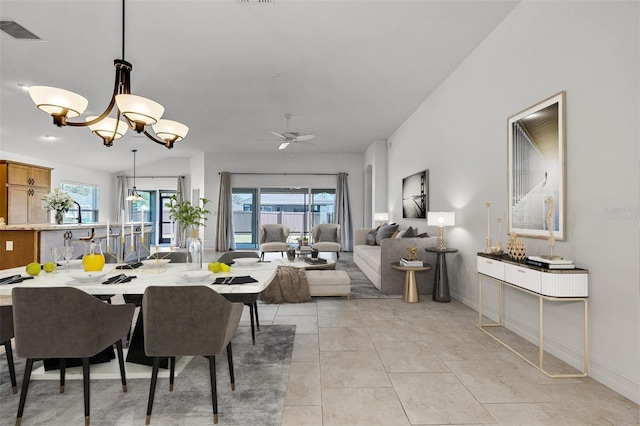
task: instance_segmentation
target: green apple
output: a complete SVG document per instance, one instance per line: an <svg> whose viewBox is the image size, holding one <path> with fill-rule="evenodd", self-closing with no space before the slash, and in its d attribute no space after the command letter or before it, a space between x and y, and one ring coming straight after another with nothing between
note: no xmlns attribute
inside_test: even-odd
<svg viewBox="0 0 640 426"><path fill-rule="evenodd" d="M37 262L33 262L26 265L26 271L29 275L33 276L37 276L40 273L41 269L41 265Z"/></svg>

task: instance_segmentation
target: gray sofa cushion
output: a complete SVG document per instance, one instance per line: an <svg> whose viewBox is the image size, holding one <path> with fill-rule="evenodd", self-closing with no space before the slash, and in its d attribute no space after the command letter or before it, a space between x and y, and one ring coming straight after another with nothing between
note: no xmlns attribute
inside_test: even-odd
<svg viewBox="0 0 640 426"><path fill-rule="evenodd" d="M265 243L274 242L283 242L284 240L284 236L281 228L265 228Z"/></svg>
<svg viewBox="0 0 640 426"><path fill-rule="evenodd" d="M337 242L337 229L335 228L320 228L317 242Z"/></svg>
<svg viewBox="0 0 640 426"><path fill-rule="evenodd" d="M376 245L380 245L382 240L389 238L396 232L399 226L398 224L387 224L389 225L384 225L380 226L376 235Z"/></svg>

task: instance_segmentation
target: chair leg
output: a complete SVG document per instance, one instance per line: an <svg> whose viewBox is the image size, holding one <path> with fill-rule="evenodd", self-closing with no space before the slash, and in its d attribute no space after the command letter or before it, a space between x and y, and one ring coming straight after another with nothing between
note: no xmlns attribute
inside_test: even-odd
<svg viewBox="0 0 640 426"><path fill-rule="evenodd" d="M209 360L210 368L210 372L211 388L212 398L213 414L214 424L218 424L218 418L217 395L216 372L215 360L215 356L206 356Z"/></svg>
<svg viewBox="0 0 640 426"><path fill-rule="evenodd" d="M66 363L66 359L63 358L59 360L60 376L60 393L64 393L65 391L65 383Z"/></svg>
<svg viewBox="0 0 640 426"><path fill-rule="evenodd" d="M28 390L34 359L28 358L26 362L24 373L22 386L19 404L18 411L16 419L16 426L20 426L24 410L26 398Z"/></svg>
<svg viewBox="0 0 640 426"><path fill-rule="evenodd" d="M261 261L264 261L264 252L261 252Z"/></svg>
<svg viewBox="0 0 640 426"><path fill-rule="evenodd" d="M147 410L145 425L150 425L150 420L152 409L155 392L158 373L160 361L160 357L155 357L153 360L152 374L149 395Z"/></svg>
<svg viewBox="0 0 640 426"><path fill-rule="evenodd" d="M233 361L232 352L231 341L227 346L227 354L229 369L230 380L231 386L232 391L235 391L235 378L234 374Z"/></svg>
<svg viewBox="0 0 640 426"><path fill-rule="evenodd" d="M3 343L4 344L7 361L12 386L12 390L13 394L17 394L17 385L15 369L11 343L10 339Z"/></svg>
<svg viewBox="0 0 640 426"><path fill-rule="evenodd" d="M84 357L86 358L82 358L83 376L84 400L85 426L90 426L90 362L88 357Z"/></svg>
<svg viewBox="0 0 640 426"><path fill-rule="evenodd" d="M116 345L117 353L122 384L123 392L127 392L126 372L125 371L124 359L123 348L121 338L115 343Z"/></svg>
<svg viewBox="0 0 640 426"><path fill-rule="evenodd" d="M256 300L253 304L254 306L254 312L256 324L256 327L257 331L260 331L260 327L258 315L258 305Z"/></svg>
<svg viewBox="0 0 640 426"><path fill-rule="evenodd" d="M252 303L246 305L249 306L250 312L251 333L252 335L252 344L255 345L255 336L254 317L254 308Z"/></svg>
<svg viewBox="0 0 640 426"><path fill-rule="evenodd" d="M339 252L336 252L336 256L338 260L339 258Z"/></svg>
<svg viewBox="0 0 640 426"><path fill-rule="evenodd" d="M176 357L174 356L175 357L170 357L169 361L170 371L170 384L169 391L172 392L174 388L175 367L176 361Z"/></svg>

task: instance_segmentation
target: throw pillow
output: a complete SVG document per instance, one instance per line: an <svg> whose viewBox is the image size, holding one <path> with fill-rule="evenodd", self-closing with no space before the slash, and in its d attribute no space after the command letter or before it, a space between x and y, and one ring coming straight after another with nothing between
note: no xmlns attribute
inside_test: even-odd
<svg viewBox="0 0 640 426"><path fill-rule="evenodd" d="M423 232L425 233L422 233L418 235L416 236L420 238L425 238L429 237L429 236L427 232Z"/></svg>
<svg viewBox="0 0 640 426"><path fill-rule="evenodd" d="M283 233L282 229L280 228L265 228L265 243L274 242L284 242Z"/></svg>
<svg viewBox="0 0 640 426"><path fill-rule="evenodd" d="M382 225L378 231L376 235L376 245L380 245L382 240L388 238L390 238L397 229L398 229L399 225L398 224L394 224L392 225Z"/></svg>
<svg viewBox="0 0 640 426"><path fill-rule="evenodd" d="M417 235L417 231L415 228L411 227L409 227L406 231L403 236L405 238L416 237Z"/></svg>
<svg viewBox="0 0 640 426"><path fill-rule="evenodd" d="M337 228L321 228L318 236L318 240L315 242L337 242Z"/></svg>
<svg viewBox="0 0 640 426"><path fill-rule="evenodd" d="M366 236L365 243L368 245L372 246L376 245L376 234L380 228L379 226L374 230L370 231Z"/></svg>
<svg viewBox="0 0 640 426"><path fill-rule="evenodd" d="M402 238L405 232L406 232L406 228L405 230L400 230L396 233L394 238Z"/></svg>

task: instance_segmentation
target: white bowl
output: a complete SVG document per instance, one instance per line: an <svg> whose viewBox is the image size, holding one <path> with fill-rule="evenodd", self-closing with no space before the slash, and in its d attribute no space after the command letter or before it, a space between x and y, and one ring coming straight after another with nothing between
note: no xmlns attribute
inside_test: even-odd
<svg viewBox="0 0 640 426"><path fill-rule="evenodd" d="M168 259L161 258L157 259L150 259L142 260L141 263L146 267L158 267L163 266L171 262L171 259Z"/></svg>
<svg viewBox="0 0 640 426"><path fill-rule="evenodd" d="M75 272L70 274L70 277L73 279L83 283L90 283L97 282L103 279L108 273L102 272L87 272L81 271L83 272Z"/></svg>
<svg viewBox="0 0 640 426"><path fill-rule="evenodd" d="M68 265L70 270L71 269L77 269L82 268L82 259L70 259ZM66 261L60 261L58 262L61 266L62 267L66 267Z"/></svg>
<svg viewBox="0 0 640 426"><path fill-rule="evenodd" d="M243 266L251 266L256 264L260 259L258 258L235 258L234 260L233 258L234 265Z"/></svg>
<svg viewBox="0 0 640 426"><path fill-rule="evenodd" d="M190 282L196 282L203 281L210 277L212 273L209 271L187 271L180 274L179 277L185 281Z"/></svg>

